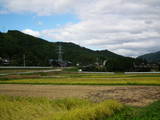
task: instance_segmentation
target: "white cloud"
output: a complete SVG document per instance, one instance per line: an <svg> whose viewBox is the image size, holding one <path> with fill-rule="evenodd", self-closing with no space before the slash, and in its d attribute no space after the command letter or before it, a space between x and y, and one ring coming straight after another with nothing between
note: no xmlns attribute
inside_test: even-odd
<svg viewBox="0 0 160 120"><path fill-rule="evenodd" d="M59 13L72 11L73 8L79 5L79 3L83 2L84 1L86 0L77 0L79 1L73 0L0 0L0 2L4 8L6 8L8 11L13 12L19 13L24 12L30 12L35 13L39 15L50 15Z"/></svg>
<svg viewBox="0 0 160 120"><path fill-rule="evenodd" d="M127 21L127 20L116 22L114 23L116 24L105 23L105 22L101 20L99 21L91 20L89 21L83 21L79 23L75 24L70 24L57 29L49 30L45 30L40 33L44 35L45 35L55 40L59 40L67 42L75 42L83 46L92 48L97 49L108 49L119 54L129 56L137 56L145 53L159 50L160 42L160 35L159 31L155 30L159 28L159 26L157 25L151 24L153 25L147 24L142 20L136 21L137 22L131 20Z"/></svg>
<svg viewBox="0 0 160 120"><path fill-rule="evenodd" d="M39 31L28 30L27 33L44 36L50 39L77 43L84 46L96 49L108 49L112 51L123 55L132 56L137 56L148 52L152 52L160 50L159 48L160 44L160 0L44 0L46 1L40 0L31 0L33 1L25 0L0 0L1 5L9 12L14 12L18 13L21 12L30 12L35 13L38 15L52 15L64 13L69 13L67 12L74 13L80 20L80 22L74 24L72 23L61 26L55 29L51 29Z"/></svg>
<svg viewBox="0 0 160 120"><path fill-rule="evenodd" d="M39 31L35 31L30 29L26 29L21 32L37 37L40 37L40 32Z"/></svg>

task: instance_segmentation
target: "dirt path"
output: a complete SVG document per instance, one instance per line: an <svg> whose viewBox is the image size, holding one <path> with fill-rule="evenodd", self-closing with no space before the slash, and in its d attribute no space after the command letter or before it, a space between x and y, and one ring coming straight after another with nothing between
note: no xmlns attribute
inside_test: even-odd
<svg viewBox="0 0 160 120"><path fill-rule="evenodd" d="M61 69L54 69L50 70L14 70L16 71L12 70L1 70L0 72L0 76L14 75L27 74L36 73L40 73L44 72L42 73L54 72L61 71Z"/></svg>
<svg viewBox="0 0 160 120"><path fill-rule="evenodd" d="M0 94L2 95L21 96L33 96L40 97L59 98L72 97L87 98L93 101L98 102L108 99L114 99L118 100L123 103L130 104L130 105L143 106L153 102L153 101L160 100L160 86L83 86L73 85L75 86L69 85L19 85L13 84L15 85L7 84L0 84Z"/></svg>

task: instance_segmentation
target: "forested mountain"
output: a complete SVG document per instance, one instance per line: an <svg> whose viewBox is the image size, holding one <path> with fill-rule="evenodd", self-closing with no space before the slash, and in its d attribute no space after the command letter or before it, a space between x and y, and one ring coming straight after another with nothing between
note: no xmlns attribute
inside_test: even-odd
<svg viewBox="0 0 160 120"><path fill-rule="evenodd" d="M133 62L133 58L124 57L111 52L107 50L100 51L96 51L88 49L72 43L56 42L49 42L45 40L25 34L19 31L13 30L11 31L6 32L8 33L0 33L0 57L2 58L6 58L10 60L10 65L23 65L23 57L25 54L26 65L31 66L48 66L49 64L48 60L51 59L57 59L58 55L57 54L58 49L58 45L61 44L63 51L63 60L70 61L75 65L77 62L81 65L87 65L92 64L96 62L102 63L105 60L110 61L110 65L112 63L117 66L121 68L119 69L124 69L126 65L127 66L130 67ZM113 64L112 67L114 67Z"/></svg>
<svg viewBox="0 0 160 120"><path fill-rule="evenodd" d="M151 63L160 63L160 51L152 53L151 53L140 56L138 58L144 59Z"/></svg>

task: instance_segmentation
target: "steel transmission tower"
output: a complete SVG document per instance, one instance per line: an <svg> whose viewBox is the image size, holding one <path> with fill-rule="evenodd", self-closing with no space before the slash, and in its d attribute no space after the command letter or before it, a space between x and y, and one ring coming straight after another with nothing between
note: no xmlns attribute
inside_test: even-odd
<svg viewBox="0 0 160 120"><path fill-rule="evenodd" d="M63 45L59 44L58 49L58 62L60 62L60 64L63 60L62 54L63 54L62 50L62 46Z"/></svg>

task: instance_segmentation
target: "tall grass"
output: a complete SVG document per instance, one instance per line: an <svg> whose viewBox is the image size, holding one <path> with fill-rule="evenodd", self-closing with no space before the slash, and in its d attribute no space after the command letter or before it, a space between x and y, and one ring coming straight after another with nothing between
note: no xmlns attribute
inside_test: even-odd
<svg viewBox="0 0 160 120"><path fill-rule="evenodd" d="M124 106L116 101L108 100L110 101L105 101L101 103L93 103L87 100L72 98L53 100L46 98L34 98L16 97L0 96L0 120L100 120L112 115L117 111L121 110Z"/></svg>
<svg viewBox="0 0 160 120"><path fill-rule="evenodd" d="M117 111L121 111L119 110L122 109L123 106L117 102L115 101L110 101L112 100L108 101L107 101L100 103L88 106L82 106L84 107L74 109L70 111L68 111L64 113L60 114L53 119L54 120L102 120L112 115Z"/></svg>

